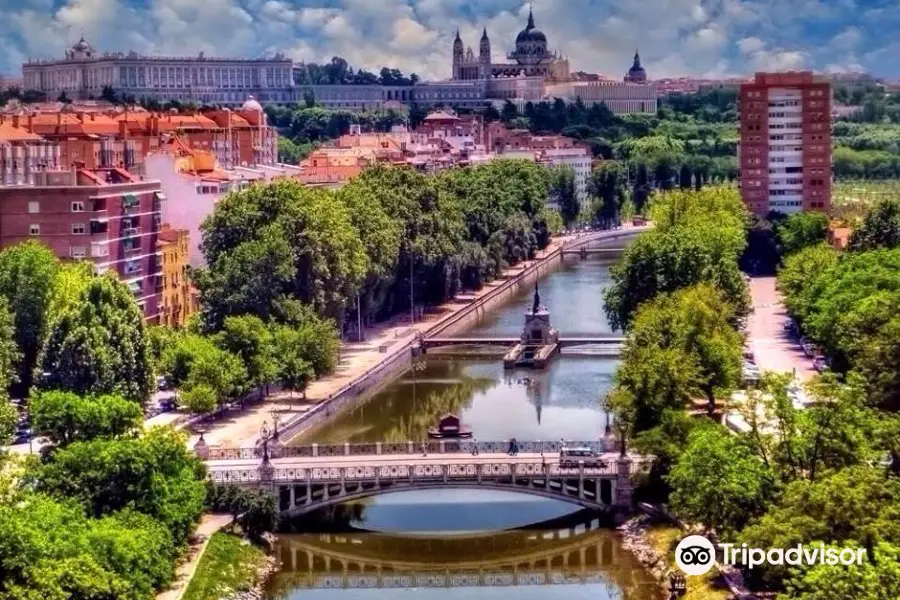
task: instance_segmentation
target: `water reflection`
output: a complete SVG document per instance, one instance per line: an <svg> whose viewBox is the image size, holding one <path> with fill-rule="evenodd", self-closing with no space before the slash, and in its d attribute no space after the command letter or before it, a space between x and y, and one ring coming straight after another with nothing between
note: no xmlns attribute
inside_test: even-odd
<svg viewBox="0 0 900 600"><path fill-rule="evenodd" d="M551 324L564 336L587 336L593 334L611 333L612 329L608 323L604 312L603 295L611 282L609 268L612 263L608 260L590 259L585 260L576 257L567 259L560 267L549 276L540 281L540 293L542 302L551 313ZM513 300L499 309L485 315L475 329L458 335L466 336L475 334L489 336L519 335L522 329L524 312L530 308L533 296L533 289L524 287Z"/></svg>
<svg viewBox="0 0 900 600"><path fill-rule="evenodd" d="M412 589L429 598L462 598L459 588L473 587L486 588L512 586L563 586L559 588L543 587L542 598L575 598L648 600L657 596L653 582L629 552L623 550L604 518L585 511L565 514L524 529L491 533L472 532L460 535L418 535L361 531L347 525L360 519L367 523L365 508L345 508L332 515L344 523L340 533L310 533L281 535L276 554L282 564L280 572L270 583L267 593L270 598L330 597L339 593L341 598L368 599L393 598L399 588ZM544 501L515 503L520 512L528 514ZM505 501L477 509L496 512ZM476 504L456 506L463 511L476 509ZM443 523L452 515L444 513ZM408 506L407 512L419 510Z"/></svg>
<svg viewBox="0 0 900 600"><path fill-rule="evenodd" d="M557 357L545 371L505 371L499 360L456 360L445 358L425 361L383 390L336 417L329 423L298 438L297 443L378 442L391 442L423 439L440 416L449 412L459 415L464 423L473 429L477 439L487 440L516 438L522 440L597 439L603 435L607 417L600 407L600 399L611 386L616 364L613 360L579 357Z"/></svg>

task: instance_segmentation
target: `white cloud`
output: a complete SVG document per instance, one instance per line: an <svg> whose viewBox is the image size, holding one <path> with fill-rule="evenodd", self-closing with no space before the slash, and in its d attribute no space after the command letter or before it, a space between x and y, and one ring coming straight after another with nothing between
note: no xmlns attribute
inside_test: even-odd
<svg viewBox="0 0 900 600"><path fill-rule="evenodd" d="M745 55L749 55L760 51L767 45L762 40L754 36L749 36L751 37L744 38L737 41L737 45L740 52Z"/></svg>
<svg viewBox="0 0 900 600"><path fill-rule="evenodd" d="M0 28L0 72L16 72L24 57L56 58L83 33L98 50L180 55L256 56L281 50L297 60L324 61L335 55L345 57L354 67L376 70L385 65L431 78L448 77L450 70L450 48L456 28L477 54L482 27L488 27L495 61L503 60L528 14L526 0L223 0L0 0L4 8ZM746 74L758 68L845 67L852 63L896 72L898 61L889 23L900 26L900 11L883 3L877 19L864 0L643 0L617 3L597 0L533 0L536 23L548 36L551 48L569 57L574 69L620 76L628 67L637 46L651 77L685 75Z"/></svg>
<svg viewBox="0 0 900 600"><path fill-rule="evenodd" d="M831 44L835 47L844 50L852 49L856 47L862 39L863 35L862 29L856 26L851 26L846 28L840 33L834 36L831 40Z"/></svg>

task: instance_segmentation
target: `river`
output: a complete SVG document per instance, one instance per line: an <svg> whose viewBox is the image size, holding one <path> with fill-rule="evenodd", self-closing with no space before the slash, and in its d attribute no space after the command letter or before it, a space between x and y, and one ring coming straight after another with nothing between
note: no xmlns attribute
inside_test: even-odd
<svg viewBox="0 0 900 600"><path fill-rule="evenodd" d="M509 593L502 588L515 584L517 599L651 600L659 594L650 577L624 549L607 523L566 503L507 492L459 490L408 492L377 497L323 511L285 525L278 546L282 567L266 588L269 599L386 600L405 595L431 599L500 598ZM596 439L603 435L607 417L599 402L612 383L616 362L606 358L560 355L543 371L505 371L499 358L470 360L444 356L421 361L415 368L327 424L303 436L297 443L363 442L421 440L440 415L453 411L482 441L515 438L523 440ZM551 312L551 323L564 336L611 332L603 312L602 295L609 283L609 261L570 258L538 283L541 301ZM517 297L486 317L465 336L519 335L534 290L523 290Z"/></svg>

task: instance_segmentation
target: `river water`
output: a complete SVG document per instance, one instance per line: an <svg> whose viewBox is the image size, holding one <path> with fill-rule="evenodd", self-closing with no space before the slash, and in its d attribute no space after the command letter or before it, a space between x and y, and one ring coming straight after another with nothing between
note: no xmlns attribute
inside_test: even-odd
<svg viewBox="0 0 900 600"><path fill-rule="evenodd" d="M492 491L444 490L391 494L337 507L286 524L278 546L282 567L266 588L269 599L376 600L412 597L442 600L503 598L512 584L518 599L650 600L659 596L650 576L621 546L609 523L570 504L513 493ZM441 414L456 413L480 441L516 438L520 440L590 440L602 437L607 420L599 402L612 383L616 361L597 357L556 357L545 371L504 371L500 358L476 359L430 358L353 408L295 443L364 442L422 440ZM609 261L568 258L562 266L539 282L541 301L551 312L551 323L564 336L611 332L603 312L602 295L609 283ZM487 316L464 336L519 336L526 311L532 306L533 290L523 290L516 298Z"/></svg>

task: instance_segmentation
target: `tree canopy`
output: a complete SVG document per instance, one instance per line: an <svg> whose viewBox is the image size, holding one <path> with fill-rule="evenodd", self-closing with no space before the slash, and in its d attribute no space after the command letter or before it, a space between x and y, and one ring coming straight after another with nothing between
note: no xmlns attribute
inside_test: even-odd
<svg viewBox="0 0 900 600"><path fill-rule="evenodd" d="M141 311L128 287L111 274L89 278L73 302L63 302L48 324L46 341L38 360L37 386L43 390L69 390L79 394L119 394L132 401L143 402L149 398L152 372L145 335L145 328Z"/></svg>

